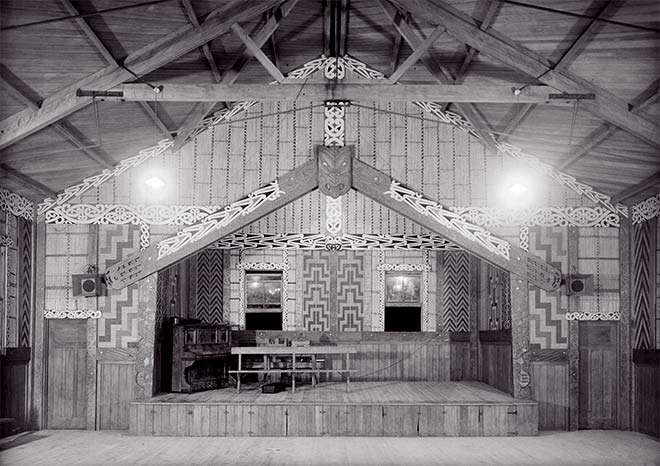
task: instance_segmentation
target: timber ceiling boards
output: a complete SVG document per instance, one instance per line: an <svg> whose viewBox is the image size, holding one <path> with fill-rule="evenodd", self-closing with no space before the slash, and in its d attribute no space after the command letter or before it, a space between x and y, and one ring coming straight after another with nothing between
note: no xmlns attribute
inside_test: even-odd
<svg viewBox="0 0 660 466"><path fill-rule="evenodd" d="M532 8L549 5L539 0L525 0L531 7L498 0L423 0L384 2L368 0L344 0L348 15L342 45L350 55L387 74L392 74L417 49L403 38L387 10L394 11L398 21L403 21L421 43L439 26L458 29L467 24L502 41L543 65L508 63L497 53L501 45L470 48L463 42L474 42L455 30L439 34L422 57L403 72L398 82L410 84L437 84L433 70L448 73L466 85L499 85L513 87L541 84L530 73L552 67L597 91L607 103L595 109L593 102L581 102L577 107L506 103L448 104L480 128L489 127L513 144L606 193L640 196L658 191L649 175L660 171L657 137L651 142L660 114L657 95L659 68L658 33L599 21L605 19L658 29L660 6L656 0L566 0L552 3L551 8L593 18L578 17ZM228 4L228 0L173 0L167 1L127 0L119 11L101 12L119 6L114 0L0 0L0 58L3 81L0 85L0 128L18 113L114 63L122 63L127 56L153 44L174 31L204 23L209 13ZM166 133L180 131L191 118L203 118L213 107L189 102L166 102L156 105L158 120L154 128L154 103L104 102L98 106L99 126L91 104L64 116L26 137L15 139L0 152L0 164L11 173L33 177L37 188L24 187L4 176L2 182L27 195L39 196L42 189L60 190L124 158L132 156ZM158 83L215 84L245 51L245 42L225 24L226 33L171 55L152 66L138 70L146 81ZM324 46L324 8L331 0L299 0L282 19L278 12L275 32L263 41L262 55L283 74L320 55ZM274 78L258 60L251 58L234 78L236 84L266 84ZM240 28L252 39L274 10L265 2L239 19ZM86 16L29 27L5 29L9 26L64 17L77 13ZM552 71L539 80L557 84ZM645 101L644 109L627 112L626 103L634 107ZM125 72L117 84L136 81ZM628 129L613 127L605 118ZM452 12L449 16L438 14L443 9ZM430 7L434 14L423 14Z"/></svg>

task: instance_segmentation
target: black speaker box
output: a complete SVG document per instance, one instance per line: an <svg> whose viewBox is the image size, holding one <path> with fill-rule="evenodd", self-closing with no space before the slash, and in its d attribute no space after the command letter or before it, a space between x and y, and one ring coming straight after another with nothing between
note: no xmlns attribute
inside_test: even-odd
<svg viewBox="0 0 660 466"><path fill-rule="evenodd" d="M565 277L566 293L567 295L582 296L589 296L593 295L593 275L579 274L571 274Z"/></svg>
<svg viewBox="0 0 660 466"><path fill-rule="evenodd" d="M91 297L103 295L105 286L103 276L99 274L72 274L72 280L73 296L82 296Z"/></svg>
<svg viewBox="0 0 660 466"><path fill-rule="evenodd" d="M286 384L279 382L276 382L272 383L266 384L262 386L262 393L278 393L286 390Z"/></svg>

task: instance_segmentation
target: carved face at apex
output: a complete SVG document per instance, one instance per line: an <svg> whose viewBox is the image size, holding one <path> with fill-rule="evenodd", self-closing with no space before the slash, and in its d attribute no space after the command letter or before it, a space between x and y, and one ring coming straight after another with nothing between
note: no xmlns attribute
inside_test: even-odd
<svg viewBox="0 0 660 466"><path fill-rule="evenodd" d="M352 185L352 158L354 151L354 146L336 147L331 147L317 146L317 153L319 170L318 174L319 188L321 192L333 198L337 198L350 190Z"/></svg>

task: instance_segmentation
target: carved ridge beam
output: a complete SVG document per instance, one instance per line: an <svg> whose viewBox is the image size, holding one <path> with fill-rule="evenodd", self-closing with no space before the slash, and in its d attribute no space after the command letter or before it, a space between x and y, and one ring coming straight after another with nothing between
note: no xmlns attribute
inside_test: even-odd
<svg viewBox="0 0 660 466"><path fill-rule="evenodd" d="M444 26L449 34L459 41L473 47L507 65L563 92L574 93L592 93L597 97L593 100L583 100L583 107L595 115L625 130L653 146L660 145L660 132L655 124L630 112L627 103L610 92L565 70L553 70L550 62L543 57L510 39L492 30L482 31L473 19L440 0L393 0L393 2L416 16Z"/></svg>
<svg viewBox="0 0 660 466"><path fill-rule="evenodd" d="M232 24L250 19L279 4L282 0L270 0L262 1L250 0L242 1L234 0L213 11L199 27L185 26L132 53L122 63L138 75L144 75L164 65L227 32ZM92 103L92 97L78 97L75 92L82 88L94 88L107 89L117 85L124 81L133 79L132 75L124 68L111 64L57 92L44 100L39 110L26 109L11 116L0 122L0 150Z"/></svg>
<svg viewBox="0 0 660 466"><path fill-rule="evenodd" d="M106 272L106 279L112 288L122 288L165 268L214 243L225 236L233 233L305 195L318 187L318 174L317 159L312 159L242 199L229 205L219 212L212 214L202 221L180 231L177 235L160 241L137 253L109 267Z"/></svg>

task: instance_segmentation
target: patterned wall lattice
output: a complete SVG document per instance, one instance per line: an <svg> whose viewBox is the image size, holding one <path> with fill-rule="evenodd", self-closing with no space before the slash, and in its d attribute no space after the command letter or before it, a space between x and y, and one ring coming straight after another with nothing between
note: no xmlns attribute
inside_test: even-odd
<svg viewBox="0 0 660 466"><path fill-rule="evenodd" d="M331 321L336 318L336 307L331 314L331 291L332 287L331 278L331 268L330 253L322 251L313 251L303 256L303 266L301 278L302 282L303 329L309 331L331 331Z"/></svg>
<svg viewBox="0 0 660 466"><path fill-rule="evenodd" d="M197 318L206 323L217 324L224 321L223 314L223 296L224 292L223 287L224 274L223 261L223 251L216 249L204 249L197 256L196 285L196 312Z"/></svg>
<svg viewBox="0 0 660 466"><path fill-rule="evenodd" d="M565 317L568 307L568 297L559 290L552 292L547 292L536 287L530 286L529 295L530 327L530 343L537 349L568 349L568 323ZM530 227L529 240L530 252L542 258L564 273L568 273L568 256L567 233L565 228L555 227Z"/></svg>
<svg viewBox="0 0 660 466"><path fill-rule="evenodd" d="M336 254L338 262L337 271L337 291L338 327L339 331L355 331L359 332L363 330L364 322L364 306L365 286L366 282L365 277L365 267L364 265L365 253L352 251L342 251Z"/></svg>
<svg viewBox="0 0 660 466"><path fill-rule="evenodd" d="M443 287L443 308L442 313L444 326L444 330L452 332L466 332L470 330L469 325L470 289L470 256L467 252L461 251L444 251L442 277Z"/></svg>
<svg viewBox="0 0 660 466"><path fill-rule="evenodd" d="M491 329L511 329L511 300L510 277L509 273L489 264L485 264L488 269L488 283L489 307L487 310L487 322L485 322L486 328Z"/></svg>
<svg viewBox="0 0 660 466"><path fill-rule="evenodd" d="M654 304L655 298L654 293L655 265L656 231L655 220L652 219L633 225L632 258L632 278L633 320L634 324L633 335L633 344L635 349L654 349L655 317Z"/></svg>
<svg viewBox="0 0 660 466"><path fill-rule="evenodd" d="M138 285L134 284L120 290L107 289L107 295L99 298L99 309L103 312L98 324L98 348L136 348L139 339L138 330L138 302L139 298ZM99 228L99 249L98 258L99 266L102 271L112 264L139 250L140 240L140 230L138 225L116 226L107 225Z"/></svg>
<svg viewBox="0 0 660 466"><path fill-rule="evenodd" d="M31 309L32 275L32 222L19 217L18 221L19 261L19 319L19 347L30 347Z"/></svg>

